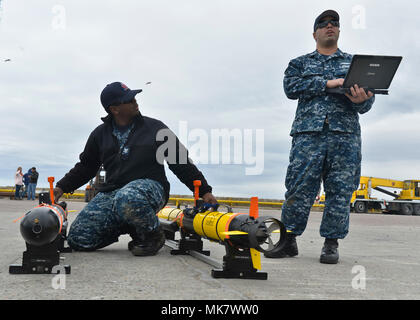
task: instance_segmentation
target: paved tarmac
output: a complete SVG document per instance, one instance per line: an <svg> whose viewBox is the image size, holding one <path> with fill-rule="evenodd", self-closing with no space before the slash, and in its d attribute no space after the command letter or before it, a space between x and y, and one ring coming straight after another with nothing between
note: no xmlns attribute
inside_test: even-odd
<svg viewBox="0 0 420 320"><path fill-rule="evenodd" d="M339 243L340 261L338 265L326 265L318 263L323 240L318 233L322 212L312 212L304 235L298 238L299 257L276 260L262 258L262 270L268 273L268 280L215 279L210 276L212 267L190 256L171 256L169 248L165 246L155 257L134 257L127 249L128 235L120 236L119 242L96 252L80 252L64 253L62 263L71 265L71 274L65 276L64 289L57 289L56 275L9 275L9 264L20 263L25 244L20 234L19 223L12 222L37 205L36 201L17 201L1 198L0 203L0 242L1 246L0 263L0 300L57 300L89 299L94 300L119 300L123 299L156 300L272 300L318 299L326 300L361 299L420 299L420 217L377 214L351 214L350 232L347 238ZM205 248L211 250L211 256L222 261L224 246L205 240ZM84 202L68 201L68 209L79 211L85 206ZM280 216L280 210L260 210L260 215ZM74 221L76 213L69 213L69 222ZM233 211L246 212L246 208Z"/></svg>

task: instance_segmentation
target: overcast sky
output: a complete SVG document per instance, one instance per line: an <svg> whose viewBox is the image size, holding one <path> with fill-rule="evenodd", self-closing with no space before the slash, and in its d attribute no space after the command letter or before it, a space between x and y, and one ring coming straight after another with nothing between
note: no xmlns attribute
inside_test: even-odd
<svg viewBox="0 0 420 320"><path fill-rule="evenodd" d="M418 80L420 61L420 3L412 1L292 1L256 0L152 0L89 1L69 0L41 1L1 0L0 5L0 111L0 186L13 185L16 168L21 165L25 172L34 165L40 173L39 186L47 186L47 176L55 176L57 181L76 163L90 133L99 124L105 113L98 97L105 84L120 80L133 89L144 88L137 98L142 115L160 119L179 135L180 121L187 124L188 132L195 129L211 138L211 131L217 129L239 130L242 134L252 129L254 156L257 130L264 130L264 170L259 175L246 175L246 168L254 167L243 160L243 164L198 164L217 196L234 196L284 199L284 183L291 141L289 133L298 103L285 97L282 84L284 71L292 58L314 51L315 47L312 32L315 17L326 9L336 9L341 15L341 32L339 46L343 51L354 54L402 55L403 61L391 86L389 96L377 96L373 109L360 117L363 145L362 175L399 179L420 179L420 118ZM172 194L190 194L189 190L167 169ZM190 148L195 141L181 141Z"/></svg>

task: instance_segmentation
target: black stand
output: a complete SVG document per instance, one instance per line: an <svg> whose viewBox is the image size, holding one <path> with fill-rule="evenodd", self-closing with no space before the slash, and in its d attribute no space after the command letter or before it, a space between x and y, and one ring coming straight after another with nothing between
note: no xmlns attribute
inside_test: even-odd
<svg viewBox="0 0 420 320"><path fill-rule="evenodd" d="M72 252L71 248L63 246L65 238L60 233L52 243L42 246L34 246L26 243L27 250L23 252L22 264L13 264L9 266L9 274L43 274L60 273L60 268L54 268L55 266L60 267L60 252ZM71 267L68 265L63 265L66 274L71 274Z"/></svg>
<svg viewBox="0 0 420 320"><path fill-rule="evenodd" d="M253 266L250 249L246 249L240 250L233 247L226 243L225 242L226 254L223 258L223 269L212 269L212 276L215 278L237 278L248 279L263 280L267 280L268 276L266 272L258 272Z"/></svg>
<svg viewBox="0 0 420 320"><path fill-rule="evenodd" d="M267 280L268 276L266 272L259 272L253 266L251 255L249 249L240 250L233 247L229 244L225 242L226 255L223 258L223 266L213 258L209 257L211 251L203 250L203 242L201 237L193 235L189 237L184 234L180 240L166 240L165 244L173 250L169 252L173 255L190 255L214 267L211 272L211 277L216 278L244 279Z"/></svg>
<svg viewBox="0 0 420 320"><path fill-rule="evenodd" d="M172 238L173 242L177 244L177 246L171 250L171 254L174 255L188 255L190 251L194 251L204 255L209 256L211 251L207 250L203 250L203 242L200 236L196 235L188 235L183 232L183 230L180 231L181 235L181 239L177 241L173 240L175 238Z"/></svg>

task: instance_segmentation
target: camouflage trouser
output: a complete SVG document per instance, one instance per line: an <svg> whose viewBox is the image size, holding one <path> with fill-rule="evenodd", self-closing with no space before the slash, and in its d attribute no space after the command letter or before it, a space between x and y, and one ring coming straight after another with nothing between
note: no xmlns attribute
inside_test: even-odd
<svg viewBox="0 0 420 320"><path fill-rule="evenodd" d="M287 171L286 182L287 191L285 197L286 199L282 209L282 221L288 230L297 235L301 235L306 227L310 210L319 191L322 179L326 198L324 211L320 228L321 237L342 239L347 235L349 227L350 201L353 193L358 187L360 179L361 151L361 136L354 134L328 131L327 124L323 131L318 133L306 133L296 134L293 138L290 156L290 163Z"/></svg>
<svg viewBox="0 0 420 320"><path fill-rule="evenodd" d="M86 206L78 215L70 228L68 238L68 243L74 250L85 250L87 251L99 249L118 241L118 237L122 234L128 233L134 238L143 240L146 233L156 230L159 226L159 222L156 213L165 205L165 197L164 190L160 183L149 179L139 179L131 182L119 189L109 192L98 193Z"/></svg>

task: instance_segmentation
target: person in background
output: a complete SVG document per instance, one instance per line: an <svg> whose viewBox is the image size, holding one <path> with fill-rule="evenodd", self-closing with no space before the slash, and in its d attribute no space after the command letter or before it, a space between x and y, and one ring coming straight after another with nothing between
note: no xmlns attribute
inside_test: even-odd
<svg viewBox="0 0 420 320"><path fill-rule="evenodd" d="M29 177L28 194L27 199L30 200L35 200L36 187L38 178L39 177L39 173L37 172L35 167L32 167L30 173Z"/></svg>
<svg viewBox="0 0 420 320"><path fill-rule="evenodd" d="M23 175L24 191L23 189L22 197L27 197L28 191L29 179L30 181L29 177L32 169L29 169L28 172Z"/></svg>
<svg viewBox="0 0 420 320"><path fill-rule="evenodd" d="M20 194L20 191L23 185L23 178L22 167L18 167L16 172L15 175L15 200L22 200L22 198Z"/></svg>

